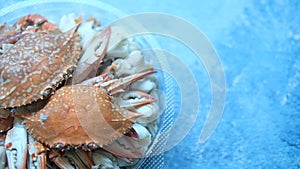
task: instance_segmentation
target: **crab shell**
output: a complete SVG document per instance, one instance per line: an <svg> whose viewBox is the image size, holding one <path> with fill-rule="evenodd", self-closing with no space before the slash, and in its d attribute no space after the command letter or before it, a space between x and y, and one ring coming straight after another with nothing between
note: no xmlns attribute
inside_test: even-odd
<svg viewBox="0 0 300 169"><path fill-rule="evenodd" d="M18 41L0 56L0 107L16 107L29 104L39 99L42 99L49 96L53 92L60 82L69 77L71 73L76 65L81 53L80 39L78 34L76 32L79 25L76 26L76 27L66 33L54 34L38 33L32 33L25 36Z"/></svg>
<svg viewBox="0 0 300 169"><path fill-rule="evenodd" d="M4 132L11 128L12 128L13 124L14 118L9 110L4 109L0 109L0 133Z"/></svg>
<svg viewBox="0 0 300 169"><path fill-rule="evenodd" d="M5 44L12 44L16 42L18 40L23 36L21 32L16 31L14 28L9 25L5 23L1 25L0 26L0 49L2 49L2 45Z"/></svg>
<svg viewBox="0 0 300 169"><path fill-rule="evenodd" d="M113 102L113 98L106 93L105 90L100 87L80 85L75 85L73 86L65 86L58 90L50 99L45 107L34 115L27 118L24 122L25 125L30 134L39 141L45 144L51 148L61 148L67 145L74 146L91 145L97 145L101 147L110 143L118 138L129 130L137 117L141 116L141 114L134 113L121 108Z"/></svg>

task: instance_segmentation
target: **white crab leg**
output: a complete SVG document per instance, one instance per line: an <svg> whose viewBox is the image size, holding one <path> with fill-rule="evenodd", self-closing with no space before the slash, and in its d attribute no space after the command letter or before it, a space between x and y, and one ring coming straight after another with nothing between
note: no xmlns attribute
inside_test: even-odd
<svg viewBox="0 0 300 169"><path fill-rule="evenodd" d="M143 156L151 142L151 135L147 129L142 126L138 124L133 124L132 127L135 131L138 137L137 141L135 138L134 138L126 136L123 136L114 141L110 144L103 147L103 149L104 149L120 157L129 158L143 158Z"/></svg>
<svg viewBox="0 0 300 169"><path fill-rule="evenodd" d="M52 160L59 168L64 169L76 169L74 165L71 164L69 160L65 157L62 157L58 152L54 151L52 151L49 156L50 160Z"/></svg>
<svg viewBox="0 0 300 169"><path fill-rule="evenodd" d="M6 150L4 145L5 139L6 136L3 134L4 135L0 134L0 169L4 169L6 166L6 154L5 150Z"/></svg>
<svg viewBox="0 0 300 169"><path fill-rule="evenodd" d="M26 165L27 151L27 135L26 130L23 126L19 125L21 126L16 126L7 132L7 135L5 140L5 144L6 152L8 163L8 167L11 169L25 169Z"/></svg>
<svg viewBox="0 0 300 169"><path fill-rule="evenodd" d="M0 146L0 169L4 169L6 165L6 160L5 147L4 146Z"/></svg>
<svg viewBox="0 0 300 169"><path fill-rule="evenodd" d="M37 168L42 169L46 169L46 165L47 161L46 152L47 150L45 146L38 142L34 140L34 138L30 135L28 135L28 150L29 156L27 160L27 168L30 169Z"/></svg>
<svg viewBox="0 0 300 169"><path fill-rule="evenodd" d="M70 164L69 160L66 158L62 157L58 157L53 160L53 161L59 168L64 169L77 169L71 164Z"/></svg>
<svg viewBox="0 0 300 169"><path fill-rule="evenodd" d="M74 162L74 164L78 167L76 168L85 169L90 169L94 164L93 162L85 151L77 149L78 150L74 150L66 151L64 156L66 157L73 162Z"/></svg>
<svg viewBox="0 0 300 169"><path fill-rule="evenodd" d="M119 169L117 162L117 159L111 154L101 149L96 149L92 154L92 158L95 164L95 165L92 166L92 169L98 169L102 167L103 168L110 168Z"/></svg>

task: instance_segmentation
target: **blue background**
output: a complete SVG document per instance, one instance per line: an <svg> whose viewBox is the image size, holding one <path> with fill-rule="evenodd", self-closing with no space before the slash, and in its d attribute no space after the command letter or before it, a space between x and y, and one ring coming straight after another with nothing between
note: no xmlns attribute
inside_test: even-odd
<svg viewBox="0 0 300 169"><path fill-rule="evenodd" d="M198 144L201 127L205 116L199 116L195 125L181 143L166 153L165 168L272 168L300 168L300 103L299 98L300 84L300 61L299 56L300 34L300 1L278 0L244 1L234 0L216 1L204 0L197 2L192 0L178 1L167 0L163 1L155 0L150 1L120 0L109 0L104 2L113 6L128 14L143 12L161 12L171 14L182 18L198 27L211 41L215 47L225 70L227 87L227 98L223 118L217 129L209 141L204 144ZM209 92L204 89L201 92L201 112L207 112L209 108ZM166 49L181 56L187 54L175 45L161 42ZM201 63L192 60L191 68L195 74L202 71ZM198 82L205 87L209 86L208 80L197 78ZM1 8L17 1L7 0L0 3Z"/></svg>

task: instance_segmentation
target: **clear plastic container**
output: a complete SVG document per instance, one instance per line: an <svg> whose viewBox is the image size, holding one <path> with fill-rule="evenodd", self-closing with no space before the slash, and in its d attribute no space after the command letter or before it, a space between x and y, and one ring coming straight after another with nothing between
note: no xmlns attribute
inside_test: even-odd
<svg viewBox="0 0 300 169"><path fill-rule="evenodd" d="M203 113L203 117L207 116L206 121L201 124L196 124L199 128L203 127L200 137L200 142L205 142L213 132L221 118L225 102L225 81L223 68L213 47L206 37L196 28L192 25L179 18L166 15L153 13L156 17L151 17L151 15L143 15L144 18L152 19L151 24L149 20L143 21L147 28L156 25L162 32L172 24L172 32L179 36L172 37L178 42L165 41L163 43L170 43L173 47L170 53L166 50L154 50L163 45L160 40L150 34L133 37L143 49L143 53L147 61L151 62L157 71L156 76L159 82L159 86L161 109L161 114L159 120L159 127L157 135L153 138L153 142L145 158L139 161L135 168L164 168L164 152L169 150L181 141L188 133L196 121L197 116L200 110L200 94L201 88L206 88L205 94L204 100L205 104L211 104L210 110L207 114ZM99 1L65 0L52 0L40 1L35 0L31 1L20 2L5 8L0 11L0 23L6 22L12 24L19 18L30 13L38 13L47 17L48 20L58 23L62 16L68 14L73 13L84 18L94 17L101 21L101 26L106 26L119 20L127 15L115 8ZM180 41L185 47L190 48L186 50L177 45ZM133 30L139 23L127 26ZM174 56L175 50L178 52ZM138 16L137 19L143 19Z"/></svg>
<svg viewBox="0 0 300 169"><path fill-rule="evenodd" d="M51 0L47 1L30 1L20 2L2 9L0 13L0 23L7 23L12 24L21 17L30 14L38 13L46 17L50 21L58 23L63 15L73 13L77 16L82 16L83 18L87 18L91 16L97 18L104 27L109 24L126 15L120 11L102 2L74 0ZM152 51L148 50L145 53L146 60L152 63L155 69L159 70L156 75L159 82L159 89L162 99L161 97L162 114L159 121L159 130L157 135L154 139L151 149L147 155L148 158L141 159L135 166L135 168L162 168L164 159L163 153L166 140L168 136L167 131L169 130L174 119L173 115L174 111L174 103L175 99L173 91L173 81L164 79L168 76L161 71L159 71L168 69L167 63L163 63L158 57L162 57L156 55ZM148 36L147 38L139 37L135 39L143 49L151 49L151 45L158 46L152 38Z"/></svg>

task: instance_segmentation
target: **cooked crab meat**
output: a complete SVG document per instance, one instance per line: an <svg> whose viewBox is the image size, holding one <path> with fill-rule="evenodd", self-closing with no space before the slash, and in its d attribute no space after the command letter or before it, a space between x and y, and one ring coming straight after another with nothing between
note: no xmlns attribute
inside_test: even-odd
<svg viewBox="0 0 300 169"><path fill-rule="evenodd" d="M130 53L129 56L123 59L118 59L111 64L114 66L116 76L119 77L127 76L133 74L141 72L146 70L147 69L151 68L144 60L144 58L140 51L134 51Z"/></svg>
<svg viewBox="0 0 300 169"><path fill-rule="evenodd" d="M82 38L81 43L84 49L88 47L87 45L89 45L89 42L94 35L95 35L96 31L95 29L98 28L96 22L98 21L89 20L91 21L83 22L81 17L76 17L74 13L70 13L72 14L65 15L61 18L59 23L59 27L62 32L66 32L71 29L79 23L82 22L78 30L78 32Z"/></svg>
<svg viewBox="0 0 300 169"><path fill-rule="evenodd" d="M128 57L129 54L134 51L139 51L140 49L140 48L136 43L131 41L127 39L121 39L124 37L120 36L115 38L115 41L120 40L120 41L117 45L113 46L114 45L110 46L113 47L108 49L110 49L107 54L107 58L115 59L120 58L124 58ZM116 30L115 31L121 30L120 28L116 28L112 30Z"/></svg>

